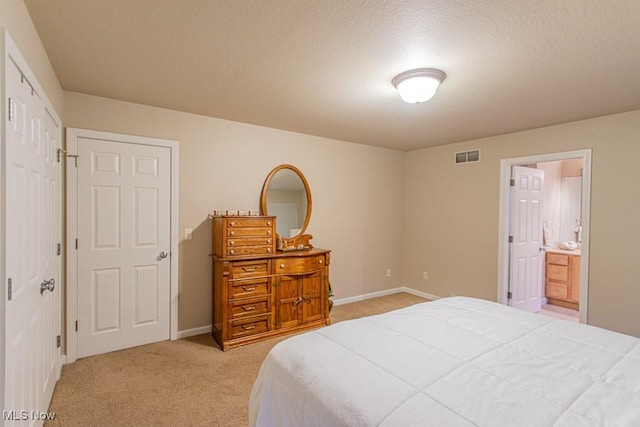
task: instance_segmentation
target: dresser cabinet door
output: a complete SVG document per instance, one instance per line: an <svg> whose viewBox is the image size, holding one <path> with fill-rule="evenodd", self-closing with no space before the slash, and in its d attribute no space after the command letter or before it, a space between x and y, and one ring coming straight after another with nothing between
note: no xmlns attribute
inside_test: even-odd
<svg viewBox="0 0 640 427"><path fill-rule="evenodd" d="M299 277L283 275L275 278L276 282L274 288L274 302L276 313L276 329L295 327L300 323L300 305L302 301L299 290L300 284Z"/></svg>
<svg viewBox="0 0 640 427"><path fill-rule="evenodd" d="M326 278L324 270L319 270L312 273L297 275L283 275L276 278L276 283L274 287L276 318L276 328L286 328L296 326L310 322L324 319Z"/></svg>
<svg viewBox="0 0 640 427"><path fill-rule="evenodd" d="M324 319L324 304L325 298L323 298L325 285L325 276L324 271L318 271L309 275L303 276L302 281L302 322L305 323L312 321Z"/></svg>

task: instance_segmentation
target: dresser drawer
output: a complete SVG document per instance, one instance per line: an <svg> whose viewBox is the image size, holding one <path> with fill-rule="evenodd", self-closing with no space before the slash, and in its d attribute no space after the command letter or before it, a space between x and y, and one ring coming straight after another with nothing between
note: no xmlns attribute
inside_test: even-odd
<svg viewBox="0 0 640 427"><path fill-rule="evenodd" d="M547 263L567 266L569 263L569 256L567 255L551 253L547 253Z"/></svg>
<svg viewBox="0 0 640 427"><path fill-rule="evenodd" d="M269 283L267 278L263 278L259 279L253 279L230 282L230 299L235 299L252 297L265 295L269 294Z"/></svg>
<svg viewBox="0 0 640 427"><path fill-rule="evenodd" d="M280 258L274 259L274 270L276 274L302 274L314 271L323 268L325 265L325 255L318 255L320 256L308 257L299 257Z"/></svg>
<svg viewBox="0 0 640 427"><path fill-rule="evenodd" d="M273 243L273 237L240 237L238 238L229 238L227 241L227 247L231 248L253 246L271 246Z"/></svg>
<svg viewBox="0 0 640 427"><path fill-rule="evenodd" d="M268 218L252 218L229 218L227 221L227 226L230 228L235 228L258 227L273 227L273 220Z"/></svg>
<svg viewBox="0 0 640 427"><path fill-rule="evenodd" d="M230 279L238 279L254 277L267 276L268 274L268 260L257 260L259 261L254 261L232 262L230 269Z"/></svg>
<svg viewBox="0 0 640 427"><path fill-rule="evenodd" d="M236 319L269 313L270 311L269 297L266 295L258 298L250 298L239 300L235 300L230 303L230 313L232 319Z"/></svg>
<svg viewBox="0 0 640 427"><path fill-rule="evenodd" d="M227 236L230 237L273 237L273 229L270 227L257 227L235 228L231 227L227 229Z"/></svg>
<svg viewBox="0 0 640 427"><path fill-rule="evenodd" d="M545 289L545 296L549 298L568 299L568 287L566 284L551 282L547 281Z"/></svg>
<svg viewBox="0 0 640 427"><path fill-rule="evenodd" d="M238 320L234 320L230 322L230 339L236 339L265 332L269 330L269 314L264 314L266 315L254 316Z"/></svg>
<svg viewBox="0 0 640 427"><path fill-rule="evenodd" d="M551 264L547 264L547 278L551 280L555 280L560 281L567 282L569 278L569 271L568 266L559 265Z"/></svg>
<svg viewBox="0 0 640 427"><path fill-rule="evenodd" d="M273 248L270 246L248 246L246 247L235 247L227 249L227 256L230 257L246 256L263 255L268 255L273 253Z"/></svg>

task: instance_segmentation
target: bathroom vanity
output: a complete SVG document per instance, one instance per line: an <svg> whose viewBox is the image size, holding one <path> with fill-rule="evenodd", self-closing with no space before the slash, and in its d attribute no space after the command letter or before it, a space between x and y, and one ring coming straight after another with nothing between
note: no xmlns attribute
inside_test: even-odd
<svg viewBox="0 0 640 427"><path fill-rule="evenodd" d="M548 303L577 310L579 309L580 279L580 260L581 256L580 251L573 251L557 249L547 249L546 256L545 281L545 293Z"/></svg>

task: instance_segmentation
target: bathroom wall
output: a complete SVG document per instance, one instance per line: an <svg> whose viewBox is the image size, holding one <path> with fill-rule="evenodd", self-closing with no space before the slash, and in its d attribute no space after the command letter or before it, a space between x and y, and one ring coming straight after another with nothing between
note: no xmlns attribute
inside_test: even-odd
<svg viewBox="0 0 640 427"><path fill-rule="evenodd" d="M583 165L582 159L569 159L569 160L545 162L538 163L536 167L545 171L544 196L544 219L547 223L550 237L549 242L545 242L548 246L555 247L560 241L575 240L574 229L576 225L574 215L572 215L570 220L564 219L563 212L566 212L568 203L567 198L569 195L566 186L562 178L571 177L579 177L582 175Z"/></svg>
<svg viewBox="0 0 640 427"><path fill-rule="evenodd" d="M539 163L535 166L539 169L544 170L545 174L544 189L544 201L543 206L544 216L549 232L549 241L544 244L551 247L556 246L560 240L560 213L561 191L561 181L563 161L552 161Z"/></svg>

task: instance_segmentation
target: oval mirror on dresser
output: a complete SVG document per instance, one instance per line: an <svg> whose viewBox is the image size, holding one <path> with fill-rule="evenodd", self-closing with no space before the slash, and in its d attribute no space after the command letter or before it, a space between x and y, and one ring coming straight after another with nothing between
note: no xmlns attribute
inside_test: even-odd
<svg viewBox="0 0 640 427"><path fill-rule="evenodd" d="M278 249L285 250L300 250L309 249L313 246L308 242L313 236L304 234L308 226L312 210L312 202L310 189L307 180L299 169L292 165L284 164L273 169L268 175L262 188L260 208L262 215L276 216L276 232L278 236Z"/></svg>

